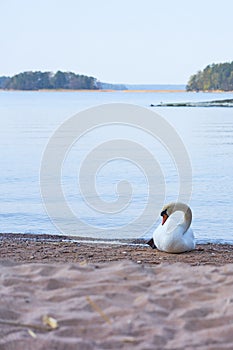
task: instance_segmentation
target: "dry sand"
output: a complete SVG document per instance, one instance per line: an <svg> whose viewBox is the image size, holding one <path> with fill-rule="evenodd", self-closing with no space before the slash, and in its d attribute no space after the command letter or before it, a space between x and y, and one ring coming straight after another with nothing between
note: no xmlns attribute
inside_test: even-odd
<svg viewBox="0 0 233 350"><path fill-rule="evenodd" d="M201 245L193 252L181 254L168 254L159 252L148 247L138 246L114 246L98 244L63 242L48 236L45 242L38 235L33 241L30 235L18 239L18 235L0 235L0 266L1 270L0 305L0 349L29 350L46 349L50 350L97 349L175 349L209 349L214 350L233 349L233 247L229 245ZM44 315L54 318L57 322L47 319L47 324L42 321Z"/></svg>

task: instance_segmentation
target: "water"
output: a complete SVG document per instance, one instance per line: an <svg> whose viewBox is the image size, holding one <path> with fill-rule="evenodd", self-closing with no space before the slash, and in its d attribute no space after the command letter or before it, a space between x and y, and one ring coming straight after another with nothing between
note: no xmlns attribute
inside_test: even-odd
<svg viewBox="0 0 233 350"><path fill-rule="evenodd" d="M0 190L1 195L0 206L0 232L61 234L51 221L46 212L41 199L39 177L41 161L44 150L51 135L65 120L78 112L90 107L113 102L129 103L149 108L163 116L174 128L183 141L190 158L193 172L193 189L190 204L193 211L193 221L192 226L198 241L223 242L233 242L232 227L232 210L233 187L232 179L233 167L233 108L150 108L150 103L192 101L201 101L231 98L231 94L189 93L128 93L116 92L111 93L81 92L0 92L0 109L1 127L0 131L1 155ZM75 215L79 215L82 221L93 227L102 228L106 232L113 227L117 233L119 228L125 227L141 213L147 201L147 182L141 170L126 160L111 161L101 168L96 179L96 190L100 198L110 203L117 199L116 186L119 181L128 180L133 188L133 196L129 206L117 214L98 213L87 205L78 188L78 171L88 152L102 142L121 137L140 143L152 152L161 165L166 182L166 201L176 200L178 190L178 178L174 164L168 156L163 146L147 135L141 135L140 131L117 126L87 134L74 145L65 159L62 180L65 196ZM88 236L88 232L77 227L74 231L67 221L67 229L71 235ZM145 235L149 237L158 223L158 218L154 217L154 226ZM139 229L144 230L143 220ZM111 232L111 239L115 238ZM133 238L135 232L131 232Z"/></svg>

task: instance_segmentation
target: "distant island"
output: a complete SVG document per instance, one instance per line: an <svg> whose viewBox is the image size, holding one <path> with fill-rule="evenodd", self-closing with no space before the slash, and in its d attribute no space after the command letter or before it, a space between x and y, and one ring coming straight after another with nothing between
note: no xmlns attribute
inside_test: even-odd
<svg viewBox="0 0 233 350"><path fill-rule="evenodd" d="M73 90L80 90L84 89L91 90L109 89L116 90L127 90L126 86L122 84L113 84L103 83L99 81L95 78L91 76L82 75L71 72L66 72L58 71L55 73L51 72L31 71L27 71L15 75L11 77L4 76L0 77L0 89L9 90L41 90L45 89L48 90L52 89Z"/></svg>
<svg viewBox="0 0 233 350"><path fill-rule="evenodd" d="M57 71L55 74L51 72L45 72L37 71L33 72L31 71L20 73L11 77L0 77L0 88L10 90L30 90L53 89L98 89L97 80L93 77L83 75L79 75L71 72L67 72Z"/></svg>
<svg viewBox="0 0 233 350"><path fill-rule="evenodd" d="M28 91L49 90L89 90L126 91L185 91L185 84L131 84L109 83L99 81L97 78L90 76L76 74L72 72L66 72L58 71L55 73L51 72L31 71L27 71L15 75L11 77L7 76L0 76L0 89L5 90L24 90Z"/></svg>
<svg viewBox="0 0 233 350"><path fill-rule="evenodd" d="M191 76L186 87L186 91L211 91L215 90L228 91L233 91L233 62L229 63L225 63L213 64L209 65L201 71L197 72L197 74Z"/></svg>

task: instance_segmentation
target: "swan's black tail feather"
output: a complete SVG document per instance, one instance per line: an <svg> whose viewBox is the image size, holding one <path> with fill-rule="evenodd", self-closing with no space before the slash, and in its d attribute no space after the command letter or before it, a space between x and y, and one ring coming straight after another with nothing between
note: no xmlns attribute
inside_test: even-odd
<svg viewBox="0 0 233 350"><path fill-rule="evenodd" d="M152 237L150 240L145 243L149 245L150 245L152 249L156 249L157 248L155 244L154 245L154 241Z"/></svg>

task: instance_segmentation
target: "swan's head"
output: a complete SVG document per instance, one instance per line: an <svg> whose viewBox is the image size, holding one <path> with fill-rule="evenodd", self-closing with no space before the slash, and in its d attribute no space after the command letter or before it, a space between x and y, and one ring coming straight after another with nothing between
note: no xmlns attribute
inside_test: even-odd
<svg viewBox="0 0 233 350"><path fill-rule="evenodd" d="M162 220L162 226L165 223L169 216L173 214L176 211L184 211L182 212L186 213L188 209L189 210L191 214L191 210L190 209L186 204L179 202L176 203L174 202L167 204L163 207L161 212Z"/></svg>
<svg viewBox="0 0 233 350"><path fill-rule="evenodd" d="M162 226L165 223L168 218L174 211L174 209L175 203L170 203L168 204L163 207L160 215L162 216Z"/></svg>
<svg viewBox="0 0 233 350"><path fill-rule="evenodd" d="M162 225L165 223L169 216L167 212L167 209L163 210L162 210L161 214L162 218Z"/></svg>

